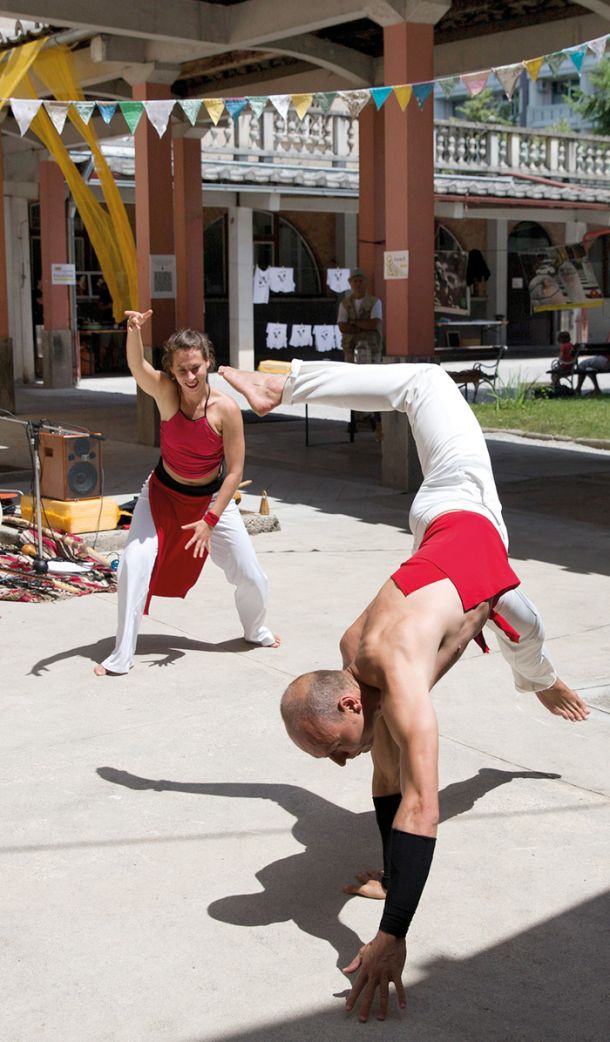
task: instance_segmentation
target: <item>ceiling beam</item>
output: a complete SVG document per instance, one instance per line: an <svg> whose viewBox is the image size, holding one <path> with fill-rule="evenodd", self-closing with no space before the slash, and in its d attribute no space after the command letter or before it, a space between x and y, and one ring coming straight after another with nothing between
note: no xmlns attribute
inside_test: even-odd
<svg viewBox="0 0 610 1042"><path fill-rule="evenodd" d="M295 38L279 39L273 41L273 52L288 55L309 61L313 65L330 71L359 87L369 86L375 82L376 61L356 50L321 39L312 34L306 34Z"/></svg>
<svg viewBox="0 0 610 1042"><path fill-rule="evenodd" d="M605 20L610 21L610 0L578 0L579 5L604 18Z"/></svg>

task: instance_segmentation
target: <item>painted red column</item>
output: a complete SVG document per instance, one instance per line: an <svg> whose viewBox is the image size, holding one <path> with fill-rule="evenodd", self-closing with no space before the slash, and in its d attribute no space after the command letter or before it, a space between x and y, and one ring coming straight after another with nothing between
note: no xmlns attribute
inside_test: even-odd
<svg viewBox="0 0 610 1042"><path fill-rule="evenodd" d="M174 160L174 226L176 265L176 327L202 330L204 325L203 212L201 158L201 143L199 138L174 138L173 148Z"/></svg>
<svg viewBox="0 0 610 1042"><path fill-rule="evenodd" d="M368 104L359 116L359 205L358 228L358 264L369 277L369 290L382 299L385 312L385 285L383 277L383 255L386 237L385 188L385 125L383 111L378 112L374 104Z"/></svg>
<svg viewBox="0 0 610 1042"><path fill-rule="evenodd" d="M52 285L52 265L69 263L66 206L66 191L63 175L58 165L52 161L42 160L39 165L40 217L43 317L43 378L45 386L52 388L74 387L76 372L74 339L71 327L69 286Z"/></svg>
<svg viewBox="0 0 610 1042"><path fill-rule="evenodd" d="M153 363L153 348L160 348L176 327L176 299L151 299L150 274L150 256L174 254L173 191L172 177L171 132L169 126L162 139L144 114L134 134L135 158L136 236L138 263L139 308L143 312L152 306L153 314L142 330L146 358ZM137 439L146 444L158 444L158 414L153 400L138 390L137 411ZM161 84L143 83L133 86L133 98L138 101L171 99L169 87Z"/></svg>
<svg viewBox="0 0 610 1042"><path fill-rule="evenodd" d="M15 408L14 385L14 373L12 343L9 337L8 290L7 273L5 226L4 219L4 162L2 140L0 133L0 408L14 412Z"/></svg>
<svg viewBox="0 0 610 1042"><path fill-rule="evenodd" d="M45 331L60 330L68 330L70 326L70 305L69 288L65 286L53 286L52 281L52 263L68 263L67 223L66 218L66 192L63 175L59 167L54 161L40 161L39 171L41 250L43 317Z"/></svg>
<svg viewBox="0 0 610 1042"><path fill-rule="evenodd" d="M414 96L403 114L395 98L389 97L384 106L386 151L385 176L386 251L409 250L409 275L407 280L390 280L386 282L385 335L387 354L397 356L433 356L434 346L434 179L433 146L433 99L430 95L422 112ZM387 86L430 81L434 74L432 25L402 23L384 28L384 76Z"/></svg>

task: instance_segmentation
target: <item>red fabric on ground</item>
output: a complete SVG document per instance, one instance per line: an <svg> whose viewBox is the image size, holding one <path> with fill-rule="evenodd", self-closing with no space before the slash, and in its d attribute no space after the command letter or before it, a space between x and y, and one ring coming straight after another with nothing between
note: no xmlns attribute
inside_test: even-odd
<svg viewBox="0 0 610 1042"><path fill-rule="evenodd" d="M193 557L193 548L184 549L192 534L192 530L182 531L181 526L202 520L211 500L211 496L187 496L162 484L153 471L149 480L149 498L151 511L158 538L158 551L149 587L144 613L147 614L152 596L175 597L185 597L198 578L208 555L207 549L203 557Z"/></svg>
<svg viewBox="0 0 610 1042"><path fill-rule="evenodd" d="M418 551L390 577L405 596L416 590L445 578L450 579L457 591L465 612L490 599L494 605L502 594L519 586L520 580L509 564L506 550L499 534L493 524L480 514L467 511L454 511L440 516L429 525ZM506 620L492 608L489 618L514 642L518 642L519 636ZM489 651L481 632L474 638L484 651Z"/></svg>

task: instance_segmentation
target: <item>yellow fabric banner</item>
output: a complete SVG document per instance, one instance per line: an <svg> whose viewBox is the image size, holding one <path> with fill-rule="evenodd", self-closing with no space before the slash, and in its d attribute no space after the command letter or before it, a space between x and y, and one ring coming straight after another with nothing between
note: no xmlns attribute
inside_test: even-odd
<svg viewBox="0 0 610 1042"><path fill-rule="evenodd" d="M12 49L6 58L0 65L0 109L4 106L9 98L14 96L23 77L27 74L43 46L46 42L46 38L42 38Z"/></svg>

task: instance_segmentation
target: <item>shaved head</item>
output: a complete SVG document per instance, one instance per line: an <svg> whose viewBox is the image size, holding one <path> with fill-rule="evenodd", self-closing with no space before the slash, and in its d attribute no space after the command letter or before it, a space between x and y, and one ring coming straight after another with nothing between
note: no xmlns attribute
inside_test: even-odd
<svg viewBox="0 0 610 1042"><path fill-rule="evenodd" d="M281 701L281 714L288 732L292 734L300 732L304 726L313 721L326 718L339 717L338 702L341 696L353 688L353 683L343 670L320 670L301 675L286 688Z"/></svg>

